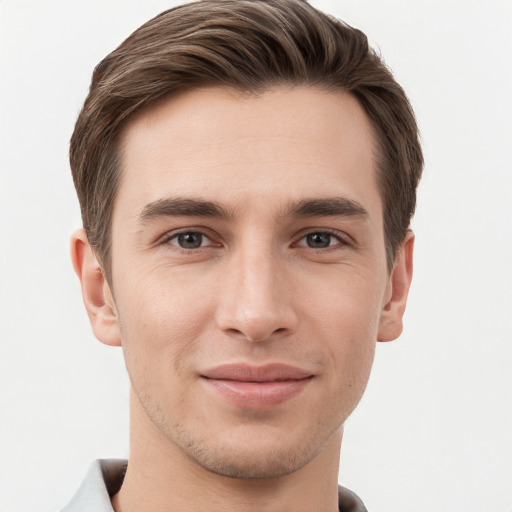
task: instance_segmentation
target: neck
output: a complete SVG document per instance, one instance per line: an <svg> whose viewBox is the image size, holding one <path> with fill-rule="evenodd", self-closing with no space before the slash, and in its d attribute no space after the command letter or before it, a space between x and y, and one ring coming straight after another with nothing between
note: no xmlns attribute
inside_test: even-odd
<svg viewBox="0 0 512 512"><path fill-rule="evenodd" d="M147 512L184 512L202 510L214 512L233 512L243 510L249 512L278 512L322 510L332 512L338 511L337 483L342 430L337 431L318 455L300 469L290 474L276 478L262 479L238 479L215 474L200 466L160 433L142 411L139 402L132 397L131 412L130 457L127 471L121 490L111 499L115 512L132 512L140 510Z"/></svg>

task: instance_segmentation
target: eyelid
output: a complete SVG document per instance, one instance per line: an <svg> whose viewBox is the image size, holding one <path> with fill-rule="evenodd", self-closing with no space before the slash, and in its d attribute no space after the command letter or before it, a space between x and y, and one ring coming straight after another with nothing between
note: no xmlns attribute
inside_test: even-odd
<svg viewBox="0 0 512 512"><path fill-rule="evenodd" d="M180 249L185 250L197 250L206 247L210 246L212 241L208 236L203 233L196 231L184 231L186 232L176 233L168 238L166 243L171 244L169 245L174 245ZM178 240L180 235L184 234L199 234L201 237L201 246L192 248L186 248L182 247L177 243L173 243Z"/></svg>
<svg viewBox="0 0 512 512"><path fill-rule="evenodd" d="M343 232L334 229L326 228L314 228L301 233L294 245L297 245L299 241L303 240L305 238L309 235L317 233L326 233L338 239L341 246L349 246L352 242L352 238L347 234ZM337 243L336 245L330 246L326 248L315 248L304 246L304 247L315 250L323 250L332 249L338 246Z"/></svg>
<svg viewBox="0 0 512 512"><path fill-rule="evenodd" d="M222 246L222 242L216 242L215 239L219 237L208 228L201 226L192 226L188 227L180 228L168 231L157 240L155 245L172 245L178 249L185 251L195 250L196 251L202 248L213 247L218 247ZM341 246L351 246L354 242L351 236L344 232L330 228L309 228L300 232L295 238L295 240L291 245L295 245L309 235L316 233L326 233L338 239ZM184 249L175 244L170 244L169 242L184 233L199 233L210 241L210 243L197 249ZM334 245L326 248L317 249L306 247L306 248L325 251L327 249L332 249L338 247L338 243Z"/></svg>
<svg viewBox="0 0 512 512"><path fill-rule="evenodd" d="M185 251L196 250L214 246L220 246L221 244L214 241L214 236L209 229L202 227L197 227L193 226L191 227L181 228L169 231L160 237L157 242L157 245L164 245L166 244L175 246L176 248ZM171 244L170 242L181 234L185 234L187 233L196 233L200 234L204 237L210 241L210 243L204 246L202 246L196 249L186 249L182 248L175 244Z"/></svg>

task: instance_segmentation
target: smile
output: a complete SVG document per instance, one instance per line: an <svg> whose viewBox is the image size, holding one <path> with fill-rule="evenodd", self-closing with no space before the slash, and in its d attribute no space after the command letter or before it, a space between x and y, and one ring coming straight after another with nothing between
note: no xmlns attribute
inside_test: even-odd
<svg viewBox="0 0 512 512"><path fill-rule="evenodd" d="M298 395L312 380L314 375L307 371L296 367L280 364L270 364L258 367L242 364L231 364L217 367L202 373L201 378L206 387L216 395L240 408L261 409L274 407Z"/></svg>

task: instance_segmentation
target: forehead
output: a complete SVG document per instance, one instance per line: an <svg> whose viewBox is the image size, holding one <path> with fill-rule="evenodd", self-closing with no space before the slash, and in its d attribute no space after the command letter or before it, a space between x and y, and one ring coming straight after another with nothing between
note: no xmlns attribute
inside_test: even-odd
<svg viewBox="0 0 512 512"><path fill-rule="evenodd" d="M140 214L145 205L167 196L192 196L215 200L241 209L264 204L268 211L280 207L278 203L286 201L299 201L305 197L339 196L366 203L366 209L380 211L380 201L375 178L375 145L371 123L355 98L345 92L332 92L310 87L286 87L282 86L259 94L244 94L230 89L208 88L190 91L168 99L143 112L130 122L124 131L121 158L121 182L117 202L132 205L132 215Z"/></svg>

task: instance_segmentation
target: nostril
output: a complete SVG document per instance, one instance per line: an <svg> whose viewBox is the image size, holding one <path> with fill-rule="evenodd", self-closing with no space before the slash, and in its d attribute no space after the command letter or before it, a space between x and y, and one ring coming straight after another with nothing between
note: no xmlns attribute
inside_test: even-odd
<svg viewBox="0 0 512 512"><path fill-rule="evenodd" d="M284 327L273 330L269 331L249 331L251 330L243 331L235 329L230 330L231 333L235 335L244 340L248 341L252 343L261 343L273 339L277 336L285 335L290 330L285 327Z"/></svg>

